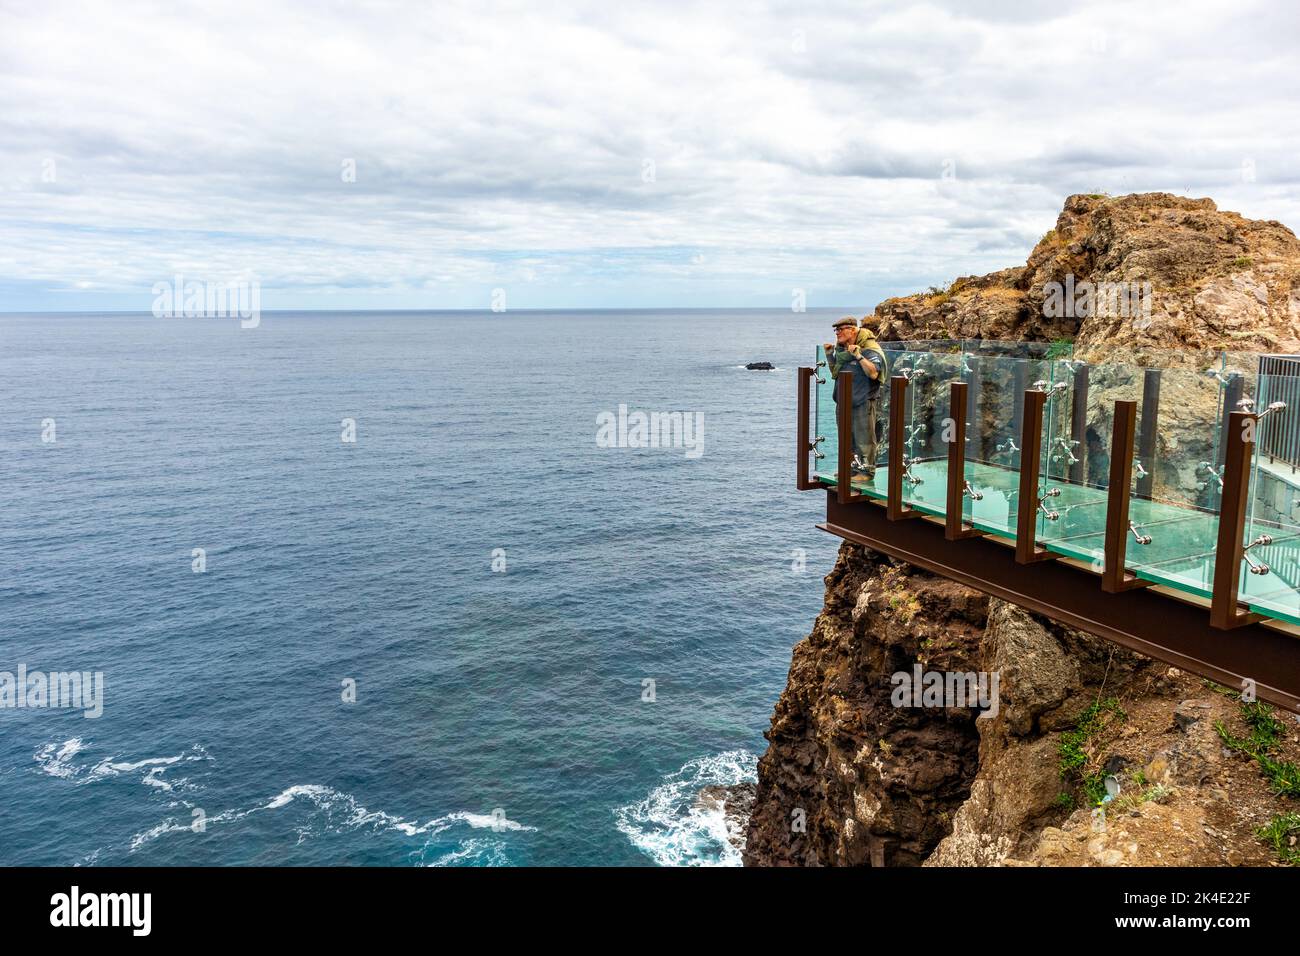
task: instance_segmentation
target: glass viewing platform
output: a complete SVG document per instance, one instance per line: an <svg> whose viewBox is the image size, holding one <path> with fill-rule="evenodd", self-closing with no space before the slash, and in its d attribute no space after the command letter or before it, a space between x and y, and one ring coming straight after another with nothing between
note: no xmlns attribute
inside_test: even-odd
<svg viewBox="0 0 1300 956"><path fill-rule="evenodd" d="M1211 606L1211 624L1222 631L1267 621L1300 624L1300 357L1217 352L1171 352L1110 348L1074 349L1070 344L946 340L883 343L888 365L876 399L878 452L873 463L856 456L850 416L841 414L837 397L853 399L850 373L832 377L820 347L800 376L799 488L828 488L834 506L881 504L890 521L921 516L943 524L949 549L963 548L962 538L984 537L1013 545L1020 566L1057 558L1102 578L1098 591L1118 593L1157 585Z"/></svg>

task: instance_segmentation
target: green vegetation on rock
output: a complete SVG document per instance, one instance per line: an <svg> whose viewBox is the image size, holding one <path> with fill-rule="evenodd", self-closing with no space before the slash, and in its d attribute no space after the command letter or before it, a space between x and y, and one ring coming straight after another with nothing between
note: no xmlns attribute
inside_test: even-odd
<svg viewBox="0 0 1300 956"><path fill-rule="evenodd" d="M1079 785L1088 806L1099 806L1106 795L1102 755L1104 746L1127 716L1116 697L1093 703L1081 713L1073 730L1063 733L1059 742L1060 774L1062 779ZM1057 798L1061 806L1074 806L1074 795L1068 792Z"/></svg>

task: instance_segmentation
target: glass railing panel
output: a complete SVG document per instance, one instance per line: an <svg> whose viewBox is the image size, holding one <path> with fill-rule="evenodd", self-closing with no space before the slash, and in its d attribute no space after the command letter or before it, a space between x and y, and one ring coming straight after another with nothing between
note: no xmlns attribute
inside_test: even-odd
<svg viewBox="0 0 1300 956"><path fill-rule="evenodd" d="M903 500L907 505L937 516L944 516L946 509L949 440L955 427L951 407L951 384L963 380L964 356L959 352L945 352L913 357L904 432L904 454L906 467L903 484Z"/></svg>
<svg viewBox="0 0 1300 956"><path fill-rule="evenodd" d="M853 488L856 493L884 500L887 494L887 439L890 392L889 378L902 353L896 350L887 351L882 347L881 351L884 356L884 367L880 369L874 385L868 388L868 403L856 405L853 415L858 432L853 441L855 463L852 479ZM861 397L855 394L855 402Z"/></svg>
<svg viewBox="0 0 1300 956"><path fill-rule="evenodd" d="M1272 362L1264 364L1267 371L1259 373L1253 408L1260 416L1255 429L1255 441L1244 543L1247 547L1240 580L1240 601L1258 612L1300 624L1300 478L1293 463L1285 459L1287 448L1295 444L1295 434L1300 427L1300 362Z"/></svg>
<svg viewBox="0 0 1300 956"><path fill-rule="evenodd" d="M814 403L815 411L814 434L824 439L818 447L824 457L815 459L814 476L830 484L837 484L839 476L839 445L838 404L836 400L836 381L832 360L825 355L822 346L816 349L817 361L826 363L817 370ZM874 406L875 463L877 471L873 481L865 470L857 467L851 468L851 483L855 492L881 498L886 495L885 468L887 451L888 397L888 370L880 378L871 407L858 406L858 415L863 416ZM860 463L871 457L871 443L863 438L861 430L857 440L850 438L849 445L852 454ZM891 367L899 353L891 350L886 357L886 368ZM865 423L860 418L859 429ZM873 434L868 427L866 434Z"/></svg>
<svg viewBox="0 0 1300 956"><path fill-rule="evenodd" d="M952 343L946 339L943 343L925 342L909 342L903 344L919 347L894 350L887 353L888 366L880 392L877 422L880 431L879 452L875 481L867 484L863 491L883 499L887 498L890 408L892 397L890 380L896 376L908 377L903 435L904 456L910 458L923 441L924 423L917 421L918 414L924 418L932 404L931 389L934 368L951 359L949 353L929 351L931 346L940 345L946 350ZM905 472L903 490L904 500L914 499L913 490L922 486L909 479L909 473ZM910 471L910 477L927 482L926 475L919 464ZM935 480L930 476L928 482Z"/></svg>
<svg viewBox="0 0 1300 956"><path fill-rule="evenodd" d="M978 497L968 501L968 518L975 527L1005 538L1015 538L1020 459L1021 417L1023 410L1023 391L1029 388L1039 367L1035 361L1007 356L969 353L963 356L962 378L970 385L970 407L966 410L967 432L965 477Z"/></svg>
<svg viewBox="0 0 1300 956"><path fill-rule="evenodd" d="M1045 501L1050 511L1058 516L1050 521L1040 514L1039 539L1051 550L1101 566L1108 503L1115 401L1133 401L1139 405L1139 430L1143 377L1143 370L1130 365L1084 365L1061 362L1056 381L1069 384L1069 416L1063 414L1065 403L1058 398L1049 401L1060 406L1052 412L1053 444L1048 458L1049 476L1045 488L1056 493ZM1086 368L1085 384L1080 370Z"/></svg>
<svg viewBox="0 0 1300 956"><path fill-rule="evenodd" d="M1073 353L1058 343L1002 343L973 340L938 340L885 344L887 364L876 399L875 479L855 474L854 491L884 499L887 487L890 376L902 373L909 377L903 439L908 472L903 485L904 503L939 517L945 513L947 492L946 425L962 415L968 433L963 476L973 492L963 498L964 518L976 527L1011 540L1016 536L1024 391L1036 386L1047 393L1043 416L1039 495L1047 495L1036 517L1036 538L1051 550L1101 567L1114 439L1114 402L1133 401L1139 408L1125 565L1144 579L1208 598L1212 592L1223 481L1225 437L1230 412L1251 409L1265 414L1257 430L1250 479L1240 600L1259 613L1300 624L1300 357L1261 357L1242 353L1164 353L1100 346ZM835 381L829 364L816 370L814 434L822 437L812 469L816 477L833 485L838 480L839 448ZM950 409L950 385L965 380L970 392L966 409ZM1088 360L1086 400L1076 372ZM1159 367L1157 388L1153 388L1151 366ZM827 361L819 347L815 361Z"/></svg>
<svg viewBox="0 0 1300 956"><path fill-rule="evenodd" d="M875 473L873 479L860 479L858 489L861 493L882 499L886 498L887 488L888 434L890 399L890 379L894 373L894 369L898 359L897 353L885 351L882 346L882 353L885 359L885 367L879 371L874 401L875 410L873 418L875 443L874 464Z"/></svg>
<svg viewBox="0 0 1300 956"><path fill-rule="evenodd" d="M1222 440L1224 399L1233 387L1232 376L1224 373L1221 360L1205 366L1161 369L1153 461L1142 465L1151 472L1150 494L1133 498L1129 512L1139 535L1150 538L1150 544L1140 545L1131 537L1126 560L1127 566L1144 578L1209 598L1212 586L1222 480Z"/></svg>

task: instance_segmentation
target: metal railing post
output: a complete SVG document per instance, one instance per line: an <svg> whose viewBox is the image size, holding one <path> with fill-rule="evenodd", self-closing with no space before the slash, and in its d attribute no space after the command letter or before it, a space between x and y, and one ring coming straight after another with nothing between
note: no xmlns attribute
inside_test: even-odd
<svg viewBox="0 0 1300 956"><path fill-rule="evenodd" d="M1240 575L1245 551L1245 526L1250 480L1251 455L1255 446L1258 416L1252 413L1230 412L1224 432L1223 483L1211 602L1210 622L1213 627L1226 630L1263 620L1264 616L1241 610L1239 602Z"/></svg>
<svg viewBox="0 0 1300 956"><path fill-rule="evenodd" d="M817 442L811 441L809 435L810 400L809 391L816 370L811 368L802 367L798 369L797 384L797 406L798 410L796 484L798 490L812 490L823 486L815 480L810 480L808 458L810 453L817 453Z"/></svg>
<svg viewBox="0 0 1300 956"><path fill-rule="evenodd" d="M1016 536L1016 562L1023 564L1057 558L1055 554L1038 547L1036 538L1037 516L1041 502L1039 486L1043 415L1047 393L1037 390L1028 390L1023 393L1023 406Z"/></svg>
<svg viewBox="0 0 1300 956"><path fill-rule="evenodd" d="M1119 400L1114 403L1113 429L1103 558L1102 589L1112 594L1151 584L1126 570L1126 551L1130 529L1129 519L1136 419L1136 402Z"/></svg>

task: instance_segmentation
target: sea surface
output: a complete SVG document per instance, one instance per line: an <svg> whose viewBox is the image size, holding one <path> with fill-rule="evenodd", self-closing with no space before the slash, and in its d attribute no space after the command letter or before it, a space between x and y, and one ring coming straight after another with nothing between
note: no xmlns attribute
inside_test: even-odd
<svg viewBox="0 0 1300 956"><path fill-rule="evenodd" d="M102 672L103 716L67 709L0 708L0 864L737 865L720 813L696 801L701 787L750 780L791 655L818 613L837 542L813 526L824 512L821 495L794 491L795 370L828 335L834 313L774 311L264 313L256 329L232 319L105 315L0 315L0 670ZM702 414L702 449L600 447L597 421L619 409ZM744 370L755 359L774 362L773 373Z"/></svg>

